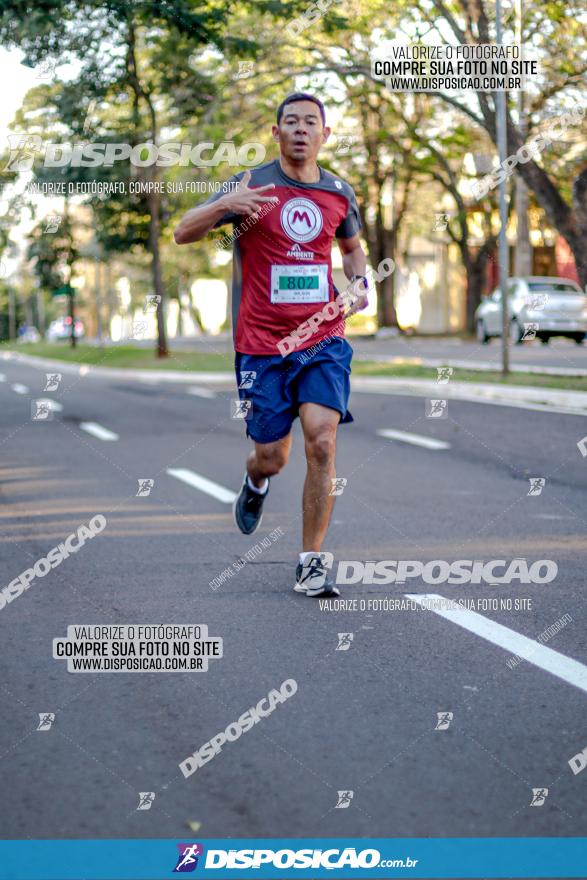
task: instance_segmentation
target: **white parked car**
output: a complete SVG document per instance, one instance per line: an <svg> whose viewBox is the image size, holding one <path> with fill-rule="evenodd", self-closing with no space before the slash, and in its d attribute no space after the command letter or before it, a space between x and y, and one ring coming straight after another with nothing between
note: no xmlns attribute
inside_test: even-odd
<svg viewBox="0 0 587 880"><path fill-rule="evenodd" d="M46 335L47 340L51 342L59 340L67 339L71 337L71 316L61 317L51 322L47 330ZM81 338L84 336L84 327L81 320L75 319L75 338Z"/></svg>
<svg viewBox="0 0 587 880"><path fill-rule="evenodd" d="M587 330L587 296L573 280L553 277L530 276L508 279L508 299L511 318L510 329L512 342L520 343L528 339L538 338L546 345L552 336L564 336L574 339L577 344L583 343ZM480 304L475 313L477 339L485 344L493 337L502 336L502 321L501 292L498 288Z"/></svg>

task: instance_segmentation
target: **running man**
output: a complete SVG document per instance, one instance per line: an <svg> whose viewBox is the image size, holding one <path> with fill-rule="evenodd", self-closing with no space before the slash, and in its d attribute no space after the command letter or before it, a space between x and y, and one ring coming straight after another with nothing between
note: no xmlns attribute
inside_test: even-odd
<svg viewBox="0 0 587 880"><path fill-rule="evenodd" d="M303 492L303 551L299 554L294 590L311 597L340 595L328 574L325 554L321 552L334 502L335 457L337 424L353 421L348 408L352 349L344 337L344 317L367 306L366 258L359 239L361 223L354 192L348 184L317 165L317 155L330 134L322 102L308 93L293 93L280 104L272 134L280 149L280 158L233 177L239 186L225 194L216 194L184 215L174 234L176 244L187 244L201 240L213 229L228 223L234 224L233 294L232 299L236 373L240 399L248 401L247 434L255 444L247 459L244 482L233 509L236 524L243 534L252 535L260 525L270 480L286 466L292 442L291 430L294 419L299 416L304 436L307 470ZM331 247L335 236L342 253L343 269L355 292L354 301L342 311L343 296L337 293L332 280Z"/></svg>

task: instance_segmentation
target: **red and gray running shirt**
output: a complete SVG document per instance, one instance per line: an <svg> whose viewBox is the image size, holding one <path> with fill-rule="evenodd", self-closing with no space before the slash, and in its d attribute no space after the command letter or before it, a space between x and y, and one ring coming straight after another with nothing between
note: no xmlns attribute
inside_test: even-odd
<svg viewBox="0 0 587 880"><path fill-rule="evenodd" d="M284 174L278 159L251 170L250 188L275 183L275 190L265 194L280 199L274 206L266 202L257 221L228 212L215 225L234 224L234 242L232 312L235 349L239 353L262 355L279 355L276 344L336 297L332 279L331 252L333 238L351 238L362 228L355 196L351 186L320 167L320 180L315 183L301 183ZM344 335L343 326L339 320L325 320L308 341L298 346L298 350L311 346L332 333L334 326ZM221 192L209 198L207 204L221 197ZM239 181L244 173L238 173L230 181Z"/></svg>

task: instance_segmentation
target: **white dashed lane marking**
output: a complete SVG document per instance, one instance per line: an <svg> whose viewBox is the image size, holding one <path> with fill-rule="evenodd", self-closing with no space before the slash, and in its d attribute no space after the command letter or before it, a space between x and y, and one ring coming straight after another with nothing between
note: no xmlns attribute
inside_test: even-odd
<svg viewBox="0 0 587 880"><path fill-rule="evenodd" d="M194 386L188 389L188 394L202 398L207 399L213 399L217 397L217 393L204 387Z"/></svg>
<svg viewBox="0 0 587 880"><path fill-rule="evenodd" d="M231 504L236 497L236 493L188 469L182 468L169 468L167 473L190 486L203 492L226 504Z"/></svg>
<svg viewBox="0 0 587 880"><path fill-rule="evenodd" d="M113 432L97 423L91 422L82 422L79 426L81 430L85 431L95 437L104 441L115 441L119 439L119 435Z"/></svg>
<svg viewBox="0 0 587 880"><path fill-rule="evenodd" d="M450 444L444 441L441 441L434 438L393 429L382 429L377 431L377 434L387 439L395 440L433 450L444 450L450 448Z"/></svg>

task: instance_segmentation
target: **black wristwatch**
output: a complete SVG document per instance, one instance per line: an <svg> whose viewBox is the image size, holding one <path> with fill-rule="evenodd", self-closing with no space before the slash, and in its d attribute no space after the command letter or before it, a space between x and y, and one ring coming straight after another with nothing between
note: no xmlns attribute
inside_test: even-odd
<svg viewBox="0 0 587 880"><path fill-rule="evenodd" d="M353 275L350 280L351 284L360 279L363 281L363 286L365 290L368 290L369 286L367 277L363 275Z"/></svg>

